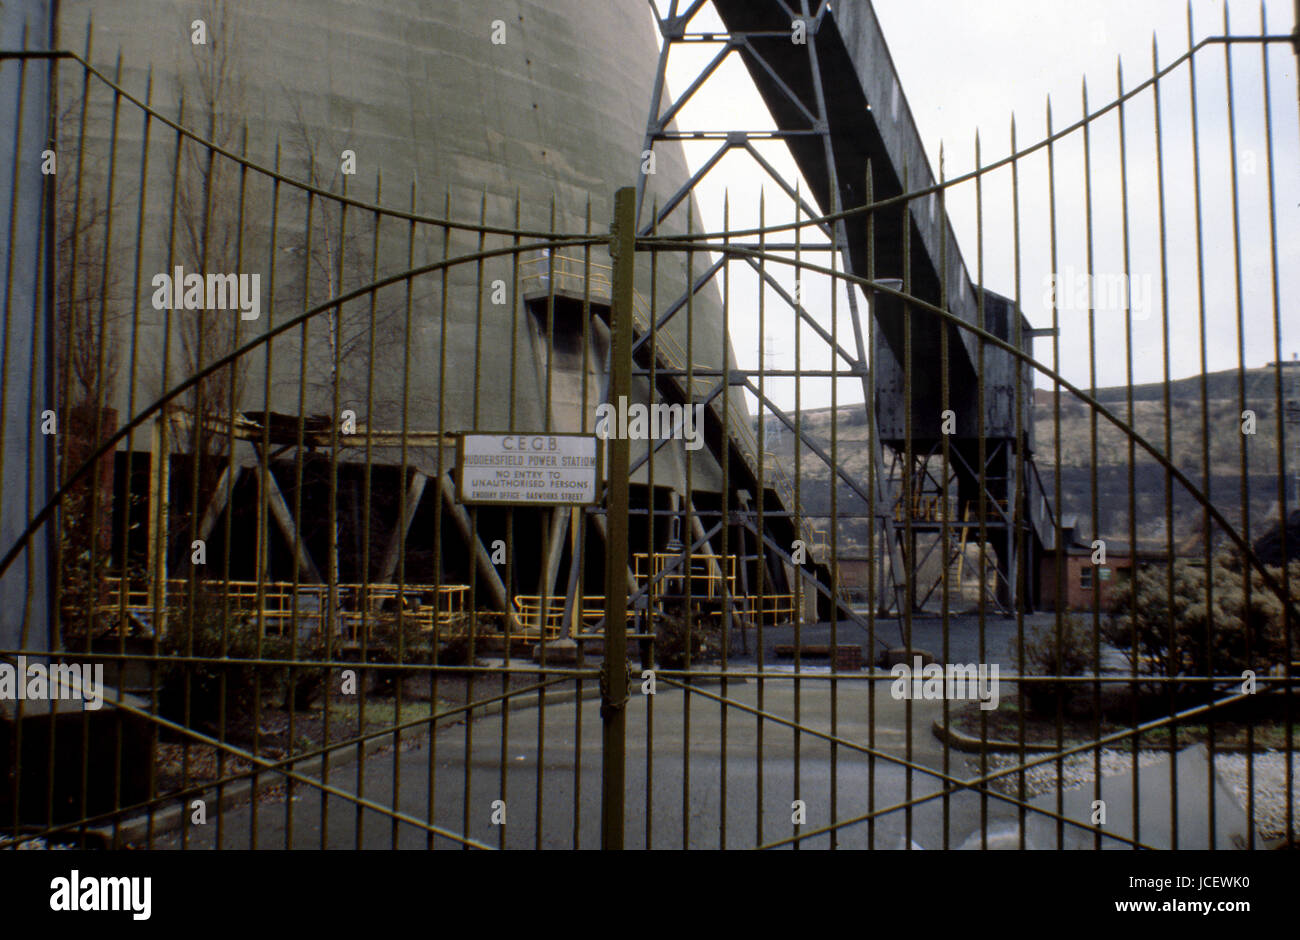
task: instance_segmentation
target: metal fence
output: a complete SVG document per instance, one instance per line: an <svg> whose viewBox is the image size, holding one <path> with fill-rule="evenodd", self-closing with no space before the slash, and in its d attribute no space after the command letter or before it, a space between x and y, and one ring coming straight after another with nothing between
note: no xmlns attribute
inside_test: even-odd
<svg viewBox="0 0 1300 940"><path fill-rule="evenodd" d="M28 385L29 422L4 430L5 459L34 467L52 446L54 482L0 495L25 524L0 561L0 576L27 571L0 657L16 680L5 710L3 843L176 847L1261 847L1294 843L1294 569L1286 560L1289 510L1286 408L1300 375L1283 357L1285 314L1274 123L1296 133L1269 83L1282 34L1192 36L1187 49L1095 107L1039 142L987 163L951 179L915 165L868 162L858 205L845 205L825 109L802 107L831 170L815 207L774 169L779 195L752 226L701 230L693 179L671 206L639 205L637 188L619 190L609 231L584 206L585 231L525 228L519 202L491 221L486 193L467 217L450 194L407 193L400 211L378 178L362 199L351 176L323 185L316 153L288 168L250 159L246 135L213 140L211 114L183 100L175 119L78 52L4 52L5 88L46 87L48 131L17 123L8 220L12 269L22 187L41 186L39 255L49 332L16 349L21 308L7 277L2 388ZM456 445L469 435L599 435L604 469L597 503L553 506L466 501ZM770 24L731 22L728 35L694 34L674 1L665 43L717 42L781 80ZM1203 142L1197 71L1221 57L1228 139ZM1087 348L1033 352L1078 301ZM947 217L960 199L975 207L975 262L968 274ZM656 97L646 147L692 133L669 124L681 109ZM1247 368L1247 327L1271 337L1269 367ZM1050 271L1047 333L1023 314ZM1103 250L1126 288L1105 320ZM1225 164L1226 196L1201 180L1210 147ZM1195 375L1177 381L1175 345L1191 332ZM1061 281L1062 256L1082 249L1081 293ZM982 288L991 258L1011 274L1006 298ZM1213 376L1214 343L1236 343L1235 370ZM1046 247L1047 268L1022 268L1028 231ZM1113 356L1125 357L1125 382L1107 390L1097 379ZM1224 262L1231 274L1228 306L1206 301ZM752 139L704 138L768 162ZM1138 383L1134 364L1160 356L1161 380ZM1143 347L1136 321L1150 314L1162 349ZM831 29L826 5L801 4L807 23ZM1135 311L1134 277L1153 284L1150 308ZM57 172L28 177L43 150L57 156ZM1137 165L1145 185L1141 212L1129 211ZM788 369L763 357L769 336L782 345ZM98 711L75 704L95 687L107 697ZM258 273L260 314L240 288ZM1248 56L1255 88L1233 85ZM1248 141L1236 118L1251 95ZM45 693L15 691L39 672ZM986 245L986 218L1006 228Z"/></svg>

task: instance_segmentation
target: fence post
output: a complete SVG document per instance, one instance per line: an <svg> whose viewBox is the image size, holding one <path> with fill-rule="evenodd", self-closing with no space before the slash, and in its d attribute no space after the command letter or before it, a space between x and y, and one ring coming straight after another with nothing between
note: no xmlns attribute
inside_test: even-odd
<svg viewBox="0 0 1300 940"><path fill-rule="evenodd" d="M7 553L28 524L27 507L41 508L55 489L54 433L42 433L45 411L59 408L54 399L53 266L56 237L52 177L40 172L42 148L54 148L50 109L55 63L14 57L0 63L5 91L0 107L0 139L11 162L6 162L0 199L1 239L7 258L6 283L0 285L4 306L4 343L0 371L13 362L13 371L0 402L0 544ZM55 526L48 524L34 533L23 549L25 564L14 563L0 579L0 648L57 649L62 642L54 631L59 617L51 590ZM54 15L48 3L24 0L0 5L0 49L50 48ZM56 417L66 441L69 415L61 410Z"/></svg>
<svg viewBox="0 0 1300 940"><path fill-rule="evenodd" d="M1297 63L1300 64L1300 0L1295 0L1294 28L1293 33L1293 48L1297 59ZM1300 105L1300 69L1297 72L1297 101Z"/></svg>
<svg viewBox="0 0 1300 940"><path fill-rule="evenodd" d="M626 652L629 494L630 443L624 435L614 434L606 441L607 453L604 662L601 681L603 737L602 760L602 849L623 849L624 839L625 759L625 734L629 681ZM610 246L613 262L613 288L610 317L611 339L609 400L616 408L620 400L627 400L631 389L633 302L635 263L636 190L628 186L617 191Z"/></svg>

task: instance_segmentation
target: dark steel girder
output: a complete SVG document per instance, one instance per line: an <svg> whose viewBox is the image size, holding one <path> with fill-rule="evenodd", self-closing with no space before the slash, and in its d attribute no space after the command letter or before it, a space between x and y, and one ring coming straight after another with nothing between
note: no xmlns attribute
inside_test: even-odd
<svg viewBox="0 0 1300 940"><path fill-rule="evenodd" d="M839 204L848 209L865 204L868 160L873 174L873 195L877 201L936 184L879 25L869 4L860 0L842 0L808 23L807 39L815 48L834 165L829 167L821 138L793 136L785 140L823 213L834 212L835 199L830 190L832 177L838 181ZM816 93L808 49L791 41L791 18L780 2L749 0L713 0L716 9L730 33L749 35L737 48L779 129L806 129L805 110L815 109ZM977 295L957 247L955 236L934 194L911 203L906 233L902 209L895 206L875 214L875 277L903 277L903 237L911 238L911 294L932 304L941 303L940 268L946 268L948 306L963 320L978 325L980 316ZM949 389L974 388L977 376L978 342L971 333L914 312L912 327L913 362L939 363L941 331L949 330ZM929 438L931 422L937 433L941 377L937 368L912 371L916 436ZM900 301L881 296L872 308L888 349L901 362L903 355L904 310ZM852 273L865 276L868 269L865 214L846 219L848 246L844 263Z"/></svg>

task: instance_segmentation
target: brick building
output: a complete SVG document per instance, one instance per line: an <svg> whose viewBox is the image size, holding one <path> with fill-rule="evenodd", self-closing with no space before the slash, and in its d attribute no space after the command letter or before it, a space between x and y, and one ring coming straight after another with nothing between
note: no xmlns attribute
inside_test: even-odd
<svg viewBox="0 0 1300 940"><path fill-rule="evenodd" d="M1078 534L1075 521L1067 517L1060 531L1060 539L1057 549L1046 551L1042 556L1039 569L1042 608L1055 610L1058 597L1064 597L1064 610L1091 610L1095 602L1104 611L1119 597L1132 576L1135 563L1139 568L1150 564L1164 562L1168 556L1164 550L1144 549L1139 545L1136 550L1126 542L1105 539L1105 564L1094 564L1092 543ZM1058 555L1063 558L1063 581L1058 581Z"/></svg>

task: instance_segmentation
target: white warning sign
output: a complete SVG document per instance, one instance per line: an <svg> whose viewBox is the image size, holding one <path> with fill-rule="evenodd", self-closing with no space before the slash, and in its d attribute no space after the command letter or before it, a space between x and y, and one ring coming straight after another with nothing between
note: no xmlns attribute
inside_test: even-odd
<svg viewBox="0 0 1300 940"><path fill-rule="evenodd" d="M592 504L598 500L599 466L598 439L591 435L547 434L466 434L461 436L457 456L458 498L461 503L499 504Z"/></svg>

